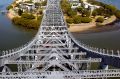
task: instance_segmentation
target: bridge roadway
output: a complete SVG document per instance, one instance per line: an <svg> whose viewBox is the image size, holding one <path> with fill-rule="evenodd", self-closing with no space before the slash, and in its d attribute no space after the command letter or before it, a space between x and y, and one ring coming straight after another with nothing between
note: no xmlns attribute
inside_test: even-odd
<svg viewBox="0 0 120 79"><path fill-rule="evenodd" d="M8 78L17 79L34 79L41 78L40 72L36 72L38 70L37 68L35 72L34 70L34 68L36 68L42 64L44 63L43 67L41 70L45 72L43 73L49 73L45 70L49 70L49 68L53 67L55 70L55 66L61 67L58 69L66 70L64 71L60 71L59 73L63 74L58 77L60 78L67 79L78 79L78 77L81 78L102 78L103 76L106 77L120 77L120 71L119 69L109 70L79 70L80 66L81 67L83 66L79 63L91 63L93 57L94 61L92 62L100 62L99 58L103 59L102 60L101 64L106 65L110 65L116 67L120 67L120 59L119 50L116 55L115 55L112 50L112 54L108 54L111 52L107 51L107 52L104 50L91 47L85 45L80 42L80 44L76 41L69 31L68 31L66 22L64 21L64 17L61 9L59 3L60 5L60 1L58 0L48 0L46 10L43 17L40 29L39 28L38 32L35 37L31 41L24 45L16 49L14 49L7 51L3 51L1 56L0 57L0 67L3 67L3 71L8 69L4 69L3 65L4 66L7 64L17 64L18 66L18 72L10 72L2 71L0 74L0 79L10 79ZM89 58L87 59L89 60L84 60L83 54L84 52L86 56L84 56ZM49 76L49 74L47 74L47 76L53 79L53 75ZM48 60L52 61L53 62L49 62L49 66L48 64ZM22 72L25 71L23 70L27 71L32 70L29 72ZM23 69L22 66L25 65L24 70ZM25 57L26 60L22 61ZM73 61L77 62L78 63L73 63ZM67 65L62 63L65 63L66 61ZM57 70L55 73L59 74L58 73ZM56 62L55 61L55 60L60 60ZM67 68L65 67L68 67L69 64L69 69ZM46 75L44 74L43 76L45 77ZM89 59L91 57L92 57L90 60ZM32 61L30 60L31 58L32 60ZM72 55L70 54L73 53ZM55 72L50 72L53 73ZM95 59L96 57L96 61ZM78 62L77 60L78 58ZM82 62L81 60L82 58Z"/></svg>

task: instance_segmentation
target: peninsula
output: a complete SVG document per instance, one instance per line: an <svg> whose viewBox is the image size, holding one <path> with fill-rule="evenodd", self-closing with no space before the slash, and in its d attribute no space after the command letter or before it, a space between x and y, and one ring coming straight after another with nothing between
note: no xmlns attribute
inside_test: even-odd
<svg viewBox="0 0 120 79"><path fill-rule="evenodd" d="M64 15L64 17L66 21L67 22L69 27L69 31L74 32L78 32L90 29L91 28L95 28L101 26L107 25L112 23L116 21L118 19L120 19L120 10L118 10L115 6L106 4L104 3L93 0L62 0L61 5Z"/></svg>
<svg viewBox="0 0 120 79"><path fill-rule="evenodd" d="M45 9L47 1L45 0L15 0L12 4L7 7L8 13L9 14L7 14L10 19L12 20L13 24L24 27L28 29L38 29L40 25L42 19L43 13Z"/></svg>

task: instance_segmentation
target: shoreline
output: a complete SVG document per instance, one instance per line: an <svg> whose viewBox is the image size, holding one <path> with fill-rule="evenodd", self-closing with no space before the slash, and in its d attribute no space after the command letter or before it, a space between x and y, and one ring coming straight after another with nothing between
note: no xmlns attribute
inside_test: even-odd
<svg viewBox="0 0 120 79"><path fill-rule="evenodd" d="M95 31L95 29L107 27L107 25L109 25L117 21L117 18L115 16L111 16L111 19L110 17L107 21L106 19L102 24L101 22L101 26L97 26L96 23L96 22L87 23L75 24L70 24L70 27L68 29L69 31L74 33L75 32L84 32L85 31L94 29ZM107 31L107 28L106 29Z"/></svg>
<svg viewBox="0 0 120 79"><path fill-rule="evenodd" d="M8 13L6 14L9 19L11 20L16 16L17 16L12 10L8 10Z"/></svg>

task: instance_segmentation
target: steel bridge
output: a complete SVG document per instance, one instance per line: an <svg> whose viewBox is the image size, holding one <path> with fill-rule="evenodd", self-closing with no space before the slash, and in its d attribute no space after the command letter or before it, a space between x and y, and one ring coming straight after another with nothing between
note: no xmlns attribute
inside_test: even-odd
<svg viewBox="0 0 120 79"><path fill-rule="evenodd" d="M0 79L72 79L101 78L116 77L120 77L120 68L119 70L120 64L120 54L118 50L115 54L113 51L111 51L90 47L82 43L78 43L74 38L69 32L67 28L67 25L64 19L64 18L60 5L60 0L48 0L46 10L44 14L40 28L38 32L35 37L31 41L24 45L18 48L7 51L4 51L0 53ZM89 70L90 64L95 63L100 63L100 64L103 69L95 70ZM119 68L117 69L108 69L108 65L113 66ZM10 65L12 65L12 69L11 70ZM15 69L14 71L12 70Z"/></svg>

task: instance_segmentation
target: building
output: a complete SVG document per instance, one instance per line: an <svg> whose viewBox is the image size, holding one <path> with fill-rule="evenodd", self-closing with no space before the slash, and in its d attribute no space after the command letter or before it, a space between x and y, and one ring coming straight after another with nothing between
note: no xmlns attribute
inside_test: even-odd
<svg viewBox="0 0 120 79"><path fill-rule="evenodd" d="M81 6L81 2L80 4L79 0L68 0L72 6L70 7L73 9L77 8L77 7Z"/></svg>
<svg viewBox="0 0 120 79"><path fill-rule="evenodd" d="M100 8L100 6L94 5L91 4L87 2L83 2L84 8L89 9L92 11L95 9Z"/></svg>
<svg viewBox="0 0 120 79"><path fill-rule="evenodd" d="M31 0L16 0L16 3L24 2L29 1Z"/></svg>
<svg viewBox="0 0 120 79"><path fill-rule="evenodd" d="M21 3L20 5L20 9L22 9L24 11L29 11L29 12L36 9L34 3Z"/></svg>
<svg viewBox="0 0 120 79"><path fill-rule="evenodd" d="M81 3L73 3L71 7L73 9L77 8L77 7L81 6Z"/></svg>
<svg viewBox="0 0 120 79"><path fill-rule="evenodd" d="M46 0L33 0L33 3L38 3Z"/></svg>

